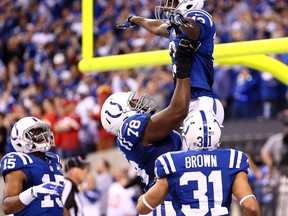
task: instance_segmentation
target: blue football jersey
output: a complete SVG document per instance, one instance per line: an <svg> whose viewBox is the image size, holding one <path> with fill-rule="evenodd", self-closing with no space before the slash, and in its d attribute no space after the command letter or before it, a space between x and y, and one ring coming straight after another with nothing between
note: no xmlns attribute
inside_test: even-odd
<svg viewBox="0 0 288 216"><path fill-rule="evenodd" d="M31 154L28 154L16 152L12 152L7 154L2 158L1 163L1 172L3 176L5 182L5 177L9 172L18 170L22 170L26 174L27 178L23 186L23 191L33 186L39 185L45 182L49 182L50 181L59 183L63 185L64 183L64 178L63 174L61 161L58 155L51 152L46 152L46 160L44 160ZM35 199L21 211L14 214L15 216L26 215L52 215L63 215L63 204L61 198L57 197L54 195L48 195L41 199L37 198Z"/></svg>
<svg viewBox="0 0 288 216"><path fill-rule="evenodd" d="M214 46L214 42L216 31L214 23L211 15L203 10L189 10L184 16L194 19L200 28L201 29L200 38L200 44L199 48L195 54L194 59L192 65L192 71L190 76L192 92L191 93L191 98L196 98L202 96L217 97L213 92L212 87L214 80L214 60L213 56ZM172 59L172 70L175 83L176 81L175 75L176 71L175 58L175 53L179 44L180 40L183 38L190 40L189 37L184 34L179 27L175 27L169 26L168 29L169 37L170 41L169 46L169 52Z"/></svg>
<svg viewBox="0 0 288 216"><path fill-rule="evenodd" d="M142 137L146 126L151 116L150 114L138 114L128 118L122 125L118 133L117 139L116 143L118 148L123 154L126 158L129 163L135 168L137 175L141 177L142 181L146 184L145 190L147 190L153 185L155 181L155 177L154 168L156 159L162 154L171 151L177 151L181 149L181 140L180 136L177 132L173 131L165 138L154 143L147 147L143 147L141 143Z"/></svg>
<svg viewBox="0 0 288 216"><path fill-rule="evenodd" d="M212 151L182 151L166 153L159 157L155 163L155 172L158 178L166 177L168 182L169 192L173 198L173 206L179 216L190 215L212 216L213 215L229 215L229 209L231 204L232 194L232 185L237 174L242 171L248 174L249 165L247 156L243 152L232 149L219 149Z"/></svg>

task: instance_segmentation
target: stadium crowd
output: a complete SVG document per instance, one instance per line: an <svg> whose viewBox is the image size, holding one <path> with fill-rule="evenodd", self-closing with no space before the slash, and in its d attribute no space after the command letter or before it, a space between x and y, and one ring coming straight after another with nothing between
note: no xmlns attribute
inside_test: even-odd
<svg viewBox="0 0 288 216"><path fill-rule="evenodd" d="M56 151L64 158L78 154L80 149L84 155L91 151L106 149L112 147L114 139L101 128L99 117L99 111L103 100L112 93L124 90L144 91L157 99L159 111L168 104L173 91L173 82L169 66L149 67L100 73L94 72L84 74L78 71L77 65L81 57L81 1L77 0L70 1L44 0L2 0L0 5L0 104L1 120L4 130L9 131L13 123L23 116L32 115L45 120L52 126L57 144ZM288 105L286 96L287 86L278 81L268 73L254 70L240 66L231 67L223 66L216 66L214 88L224 105L225 109L225 120L241 118L273 118ZM204 8L213 16L217 30L216 43L222 43L282 37L287 36L288 28L288 6L286 0L251 0L243 1L233 0L207 1ZM155 7L159 1L132 0L128 1L105 1L95 0L94 5L94 57L101 56L122 54L163 49L167 49L168 41L146 32L136 27L125 31L114 28L116 24L122 22L130 15L135 14L153 18ZM281 54L274 57L288 65L288 54ZM3 149L6 139L1 145Z"/></svg>

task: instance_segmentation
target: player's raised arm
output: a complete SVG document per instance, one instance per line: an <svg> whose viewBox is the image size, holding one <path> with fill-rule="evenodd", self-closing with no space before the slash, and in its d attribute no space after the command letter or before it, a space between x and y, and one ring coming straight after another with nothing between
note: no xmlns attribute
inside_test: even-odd
<svg viewBox="0 0 288 216"><path fill-rule="evenodd" d="M184 17L180 12L173 12L169 18L170 23L176 27L177 27L181 28L182 32L190 38L190 39L195 41L199 39L201 31L201 29L197 23L194 19L188 17Z"/></svg>
<svg viewBox="0 0 288 216"><path fill-rule="evenodd" d="M139 26L145 29L151 33L156 35L161 36L168 38L169 38L169 35L167 30L168 24L161 20L151 19L150 19L138 16L130 16L122 23L117 25L116 27L119 29L126 29L131 28L135 26Z"/></svg>
<svg viewBox="0 0 288 216"><path fill-rule="evenodd" d="M190 77L192 61L194 56L194 49L190 43L186 40L182 39L180 42L175 55L176 63L176 74L177 82L173 96L170 103L168 107L156 114L151 117L147 125L142 139L142 143L144 146L148 144L163 138L168 135L171 131L181 124L185 117L187 116L189 107L191 90L190 89Z"/></svg>

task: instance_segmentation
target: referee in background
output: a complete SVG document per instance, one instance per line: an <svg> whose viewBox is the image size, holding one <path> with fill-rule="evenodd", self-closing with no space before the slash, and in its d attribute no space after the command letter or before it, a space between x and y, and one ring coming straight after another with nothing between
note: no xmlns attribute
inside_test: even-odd
<svg viewBox="0 0 288 216"><path fill-rule="evenodd" d="M83 211L83 207L79 196L79 192L78 187L84 180L89 171L89 163L85 161L79 156L78 157L74 157L68 158L65 162L65 173L66 171L64 187L62 198L65 207L69 212L71 216L84 216Z"/></svg>

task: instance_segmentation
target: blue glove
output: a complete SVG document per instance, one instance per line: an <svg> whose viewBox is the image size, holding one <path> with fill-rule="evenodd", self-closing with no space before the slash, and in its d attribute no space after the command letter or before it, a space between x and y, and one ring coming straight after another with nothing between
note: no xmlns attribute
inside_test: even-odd
<svg viewBox="0 0 288 216"><path fill-rule="evenodd" d="M193 27L193 25L184 19L184 16L178 12L174 12L169 16L169 20L172 25L180 26L189 27Z"/></svg>
<svg viewBox="0 0 288 216"><path fill-rule="evenodd" d="M31 187L31 192L32 196L36 198L40 198L45 196L48 195L52 195L61 196L63 191L63 186L57 183L53 182L46 182L39 185Z"/></svg>
<svg viewBox="0 0 288 216"><path fill-rule="evenodd" d="M134 28L132 27L137 26L135 23L131 22L131 18L134 16L131 16L127 18L124 23L120 24L117 25L116 28L121 29L125 29Z"/></svg>

